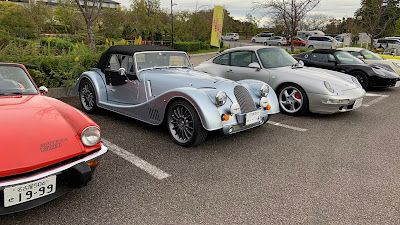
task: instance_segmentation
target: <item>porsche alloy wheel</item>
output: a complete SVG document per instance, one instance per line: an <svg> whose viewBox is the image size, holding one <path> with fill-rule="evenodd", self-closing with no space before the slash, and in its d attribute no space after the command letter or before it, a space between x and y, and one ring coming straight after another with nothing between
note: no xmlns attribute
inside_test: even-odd
<svg viewBox="0 0 400 225"><path fill-rule="evenodd" d="M351 73L350 74L350 75L355 77L359 82L361 85L363 89L367 89L369 85L369 81L368 78L363 72L359 71L355 71Z"/></svg>
<svg viewBox="0 0 400 225"><path fill-rule="evenodd" d="M300 86L293 84L287 84L280 88L279 92L279 101L280 107L283 113L296 116L303 115L308 109L308 100L307 96L304 91Z"/></svg>
<svg viewBox="0 0 400 225"><path fill-rule="evenodd" d="M176 143L182 146L188 147L198 145L206 139L208 131L204 129L202 125L199 117L196 111L191 104L187 102L182 100L178 100L172 104L169 108L167 118L167 123L170 134L173 138Z"/></svg>
<svg viewBox="0 0 400 225"><path fill-rule="evenodd" d="M80 85L79 91L80 99L81 104L84 110L89 113L93 113L98 110L96 103L96 95L92 84L88 79L84 79Z"/></svg>

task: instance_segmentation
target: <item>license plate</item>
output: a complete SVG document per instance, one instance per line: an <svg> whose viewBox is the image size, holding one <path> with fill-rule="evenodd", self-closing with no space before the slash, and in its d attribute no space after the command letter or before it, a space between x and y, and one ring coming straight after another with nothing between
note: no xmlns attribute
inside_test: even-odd
<svg viewBox="0 0 400 225"><path fill-rule="evenodd" d="M255 123L259 122L260 118L260 111L255 111L253 112L247 113L246 116L246 125L254 124Z"/></svg>
<svg viewBox="0 0 400 225"><path fill-rule="evenodd" d="M357 99L354 104L353 109L355 109L359 108L362 104L362 102L363 98L359 98L361 99Z"/></svg>
<svg viewBox="0 0 400 225"><path fill-rule="evenodd" d="M397 81L395 85L395 87L400 87L400 81Z"/></svg>
<svg viewBox="0 0 400 225"><path fill-rule="evenodd" d="M4 189L4 207L8 207L37 199L51 194L55 193L56 189L56 176L51 176L43 179L24 184L7 188Z"/></svg>

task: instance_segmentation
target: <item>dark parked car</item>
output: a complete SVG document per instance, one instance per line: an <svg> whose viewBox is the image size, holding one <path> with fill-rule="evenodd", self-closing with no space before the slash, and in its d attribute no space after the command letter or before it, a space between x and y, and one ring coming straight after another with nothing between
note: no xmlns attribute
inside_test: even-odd
<svg viewBox="0 0 400 225"><path fill-rule="evenodd" d="M396 86L396 84L399 80L399 75L384 68L376 64L372 65L366 64L361 60L351 55L350 53L338 50L330 49L318 49L316 50L310 51L300 54L294 56L295 59L303 61L306 66L321 68L331 70L342 72L353 76L357 78L361 84L364 89L371 87L385 87Z"/></svg>

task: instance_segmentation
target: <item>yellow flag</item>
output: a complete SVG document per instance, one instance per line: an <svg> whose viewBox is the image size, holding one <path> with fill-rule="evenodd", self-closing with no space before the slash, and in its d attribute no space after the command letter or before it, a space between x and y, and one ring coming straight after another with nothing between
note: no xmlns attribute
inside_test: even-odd
<svg viewBox="0 0 400 225"><path fill-rule="evenodd" d="M224 17L223 12L223 7L221 6L215 6L214 9L213 17L212 26L211 40L210 45L218 47L220 47L220 41L222 32L223 20Z"/></svg>
<svg viewBox="0 0 400 225"><path fill-rule="evenodd" d="M142 43L142 38L143 37L139 36L138 41L138 45L141 45Z"/></svg>

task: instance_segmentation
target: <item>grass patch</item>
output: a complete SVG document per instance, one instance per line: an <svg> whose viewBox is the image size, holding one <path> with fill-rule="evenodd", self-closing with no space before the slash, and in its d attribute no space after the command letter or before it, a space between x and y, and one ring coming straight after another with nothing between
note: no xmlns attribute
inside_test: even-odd
<svg viewBox="0 0 400 225"><path fill-rule="evenodd" d="M211 49L200 50L191 52L187 52L187 53L192 55L194 54L209 53L214 52L218 52L219 48L209 48ZM221 51L223 51L229 48L226 46L225 46L221 48Z"/></svg>

